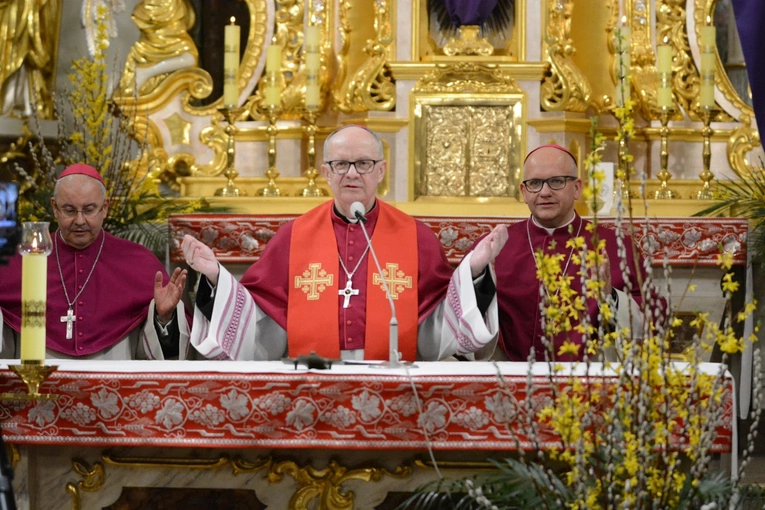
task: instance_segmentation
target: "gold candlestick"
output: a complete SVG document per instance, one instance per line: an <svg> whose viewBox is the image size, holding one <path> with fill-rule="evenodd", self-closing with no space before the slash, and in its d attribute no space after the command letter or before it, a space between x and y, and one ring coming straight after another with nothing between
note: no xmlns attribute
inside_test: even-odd
<svg viewBox="0 0 765 510"><path fill-rule="evenodd" d="M679 198L679 195L674 191L668 188L667 182L673 177L668 170L668 159L669 155L668 148L668 137L669 133L668 122L670 117L674 112L671 107L663 106L660 111L661 126L660 133L661 142L660 155L661 169L657 176L661 183L660 188L654 194L654 199L672 199Z"/></svg>
<svg viewBox="0 0 765 510"><path fill-rule="evenodd" d="M710 183L714 178L714 174L710 171L711 161L711 138L713 131L710 126L712 118L716 115L717 111L713 108L708 106L704 106L699 108L701 116L703 120L704 126L702 130L703 144L702 160L703 162L703 169L699 176L703 183L701 190L696 193L695 198L701 200L712 200L714 196Z"/></svg>
<svg viewBox="0 0 765 510"><path fill-rule="evenodd" d="M301 194L304 197L320 197L328 195L327 191L317 186L314 180L320 175L316 167L316 156L315 137L317 129L316 125L317 107L306 108L304 115L307 121L306 131L308 136L308 147L307 151L308 163L308 168L305 172L305 175L308 180L308 185L302 189Z"/></svg>
<svg viewBox="0 0 765 510"><path fill-rule="evenodd" d="M22 361L21 365L9 365L9 369L16 373L27 386L28 393L6 393L0 394L0 400L55 400L60 396L56 394L40 394L39 387L49 374L57 370L58 366L48 366L43 364L44 362L40 360Z"/></svg>
<svg viewBox="0 0 765 510"><path fill-rule="evenodd" d="M265 197L275 197L286 196L276 185L276 180L280 174L276 167L276 137L278 130L276 123L279 113L279 106L267 104L261 107L268 120L269 124L267 129L268 141L268 161L269 167L265 174L268 179L267 187L258 190L257 195Z"/></svg>
<svg viewBox="0 0 765 510"><path fill-rule="evenodd" d="M619 141L618 158L618 169L617 173L623 176L623 179L619 178L619 175L615 175L614 186L614 203L616 203L616 198L621 197L622 202L626 202L635 196L631 193L629 183L629 164L627 160L627 153L626 140L622 137Z"/></svg>
<svg viewBox="0 0 765 510"><path fill-rule="evenodd" d="M227 184L222 188L215 191L215 196L232 197L245 196L246 192L236 187L234 179L239 175L234 166L235 156L235 135L237 131L235 123L237 118L244 110L245 108L225 106L218 109L223 115L227 123L225 130L227 137L227 161L226 168L223 174L227 179Z"/></svg>

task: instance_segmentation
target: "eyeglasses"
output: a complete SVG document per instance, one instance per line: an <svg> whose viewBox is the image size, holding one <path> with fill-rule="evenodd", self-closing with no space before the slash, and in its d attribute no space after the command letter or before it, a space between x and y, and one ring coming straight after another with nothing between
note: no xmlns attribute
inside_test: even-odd
<svg viewBox="0 0 765 510"><path fill-rule="evenodd" d="M81 209L77 209L73 207L69 206L65 206L60 208L56 205L56 209L60 212L67 218L75 218L78 214L82 213L85 218L92 218L102 210L104 204L99 206L93 205L89 205Z"/></svg>
<svg viewBox="0 0 765 510"><path fill-rule="evenodd" d="M371 172L377 163L384 160L361 159L363 160L351 161L340 160L328 161L326 162L330 167L333 173L338 174L345 174L349 171L351 166L354 166L356 170L359 174L366 174Z"/></svg>
<svg viewBox="0 0 765 510"><path fill-rule="evenodd" d="M577 180L577 177L569 176L556 176L545 179L529 179L521 182L529 192L536 193L541 191L545 183L546 183L551 190L560 190L564 188L569 180Z"/></svg>

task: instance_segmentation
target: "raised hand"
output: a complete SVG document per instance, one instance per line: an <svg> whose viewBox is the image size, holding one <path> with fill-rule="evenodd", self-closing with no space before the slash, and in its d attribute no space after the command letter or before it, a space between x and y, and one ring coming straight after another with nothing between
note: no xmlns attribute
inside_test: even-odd
<svg viewBox="0 0 765 510"><path fill-rule="evenodd" d="M166 323L172 318L173 312L181 298L185 285L187 275L187 271L176 268L171 276L167 285L163 287L163 277L162 272L158 271L155 276L154 289L155 312L160 322Z"/></svg>
<svg viewBox="0 0 765 510"><path fill-rule="evenodd" d="M508 238L507 225L498 225L485 237L479 243L472 252L470 263L472 276L475 278L481 274L489 263L493 262L507 241Z"/></svg>
<svg viewBox="0 0 765 510"><path fill-rule="evenodd" d="M212 250L199 240L189 235L185 235L182 244L182 248L186 262L192 269L205 275L209 281L213 286L217 285L219 270L218 262Z"/></svg>

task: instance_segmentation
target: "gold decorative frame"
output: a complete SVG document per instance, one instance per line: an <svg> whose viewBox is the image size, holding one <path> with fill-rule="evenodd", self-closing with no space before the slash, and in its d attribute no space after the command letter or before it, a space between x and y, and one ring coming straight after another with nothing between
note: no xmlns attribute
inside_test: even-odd
<svg viewBox="0 0 765 510"><path fill-rule="evenodd" d="M455 65L440 64L415 84L410 97L409 153L410 157L409 200L424 200L449 196L452 201L454 196L474 201L493 199L518 200L522 154L525 149L526 94L513 79L505 74L495 65L484 65L468 62L462 62ZM473 134L468 125L467 141L464 152L451 150L450 144L465 140L465 125L448 124L452 121L445 117L443 122L436 120L443 112L457 123L457 118L475 116L482 119L483 129ZM494 175L487 179L479 161L504 160L507 181L494 179ZM505 188L505 193L498 195L478 193L471 189L471 178L476 178L483 189ZM446 166L429 168L428 162L433 150L439 147L445 148L445 153L439 156ZM430 184L434 180L450 182L440 188L452 190L461 189L454 194L436 194L439 186ZM493 119L499 129L487 128L484 123ZM431 118L441 128L435 129L427 124ZM493 174L496 174L496 164L492 164ZM461 179L462 187L454 185ZM505 128L505 135L497 136Z"/></svg>
<svg viewBox="0 0 765 510"><path fill-rule="evenodd" d="M698 98L700 90L700 80L699 73L694 62L686 29L686 0L656 0L656 41L662 41L666 38L673 50L672 79L672 87L680 107L687 112L691 119L698 119L692 104Z"/></svg>

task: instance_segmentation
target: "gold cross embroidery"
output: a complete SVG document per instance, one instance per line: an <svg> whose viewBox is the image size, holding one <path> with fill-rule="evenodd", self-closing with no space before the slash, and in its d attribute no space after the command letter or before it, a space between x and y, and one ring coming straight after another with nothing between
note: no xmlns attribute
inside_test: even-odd
<svg viewBox="0 0 765 510"><path fill-rule="evenodd" d="M385 279L389 286L389 289L392 299L397 299L399 293L403 293L406 288L412 288L412 276L406 276L403 271L398 270L398 264L394 263L386 263L387 271L382 271L385 273ZM373 276L373 285L380 285L380 287L384 292L384 287L382 284L382 279L379 274L375 273Z"/></svg>
<svg viewBox="0 0 765 510"><path fill-rule="evenodd" d="M328 275L326 270L321 269L321 263L309 263L309 269L303 272L303 276L295 276L295 288L299 288L308 295L307 300L318 300L321 294L328 286L332 286L334 275L330 274Z"/></svg>

